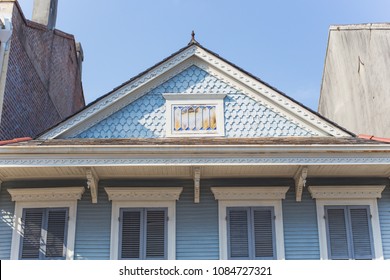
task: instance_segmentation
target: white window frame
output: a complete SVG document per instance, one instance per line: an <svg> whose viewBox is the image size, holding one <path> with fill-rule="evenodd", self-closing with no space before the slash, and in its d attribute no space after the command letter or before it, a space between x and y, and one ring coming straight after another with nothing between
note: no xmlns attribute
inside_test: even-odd
<svg viewBox="0 0 390 280"><path fill-rule="evenodd" d="M168 218L167 225L167 260L175 260L176 256L176 200L178 200L183 188L181 187L170 187L166 188L152 187L147 188L135 187L106 187L105 190L107 193L109 198L112 202L111 225L110 256L110 260L117 260L119 257L119 250L120 220L119 222L121 208L167 208L167 214Z"/></svg>
<svg viewBox="0 0 390 280"><path fill-rule="evenodd" d="M274 187L212 187L211 189L215 197L218 201L219 219L219 236L220 260L228 260L228 243L227 220L226 221L227 213L227 208L236 207L274 207L275 223L275 232L276 256L278 260L285 260L284 236L282 206L282 199L285 199L285 195L289 188L285 186L276 186Z"/></svg>
<svg viewBox="0 0 390 280"><path fill-rule="evenodd" d="M319 237L320 255L321 260L328 260L328 246L325 215L325 206L369 206L371 217L370 221L372 230L373 239L374 257L373 259L380 260L384 260L381 235L379 215L377 199L381 197L381 194L385 187L386 186L369 185L371 186L310 186L308 189L312 196L316 200L317 220Z"/></svg>
<svg viewBox="0 0 390 280"><path fill-rule="evenodd" d="M164 93L163 96L166 100L165 107L166 105L166 137L190 137L203 136L201 137L210 136L214 137L217 136L225 136L224 113L224 103L223 101L226 95L227 94L206 94L172 93ZM191 131L182 133L173 131L173 116L172 107L175 105L209 105L216 106L216 116L217 130L208 132L206 131Z"/></svg>
<svg viewBox="0 0 390 280"><path fill-rule="evenodd" d="M66 260L74 260L74 251L76 227L77 207L77 200L79 200L84 192L84 187L64 187L60 188L38 188L8 189L12 199L15 203L14 221L12 239L10 260L18 260L20 251L22 228L23 209L28 208L68 208L68 216L69 218L67 228L67 236L65 256Z"/></svg>

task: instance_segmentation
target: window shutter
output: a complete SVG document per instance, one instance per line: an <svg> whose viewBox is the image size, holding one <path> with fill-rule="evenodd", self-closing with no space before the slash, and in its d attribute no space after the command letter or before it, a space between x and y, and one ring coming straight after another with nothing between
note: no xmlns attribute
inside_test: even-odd
<svg viewBox="0 0 390 280"><path fill-rule="evenodd" d="M127 259L136 259L140 258L141 234L141 211L122 211L121 224L121 249L120 258Z"/></svg>
<svg viewBox="0 0 390 280"><path fill-rule="evenodd" d="M165 258L166 246L166 211L162 210L147 210L146 215L146 258L156 258L161 259Z"/></svg>
<svg viewBox="0 0 390 280"><path fill-rule="evenodd" d="M21 254L20 259L39 259L40 253L41 239L41 235L43 219L44 212L43 209L25 209L23 215L23 237L21 241L22 242L21 249Z"/></svg>
<svg viewBox="0 0 390 280"><path fill-rule="evenodd" d="M273 231L274 233L273 226L273 211L270 209L259 210L255 209L253 211L253 222L254 238L255 248L254 252L255 254L255 258L272 259L275 257L274 252L274 240Z"/></svg>
<svg viewBox="0 0 390 280"><path fill-rule="evenodd" d="M229 238L228 236L229 242L229 258L249 258L249 240L248 231L249 233L248 224L248 209L228 209L228 230Z"/></svg>
<svg viewBox="0 0 390 280"><path fill-rule="evenodd" d="M68 215L68 211L65 209L48 209L47 226L46 251L46 258L62 258L66 255L64 253L66 245L66 238Z"/></svg>
<svg viewBox="0 0 390 280"><path fill-rule="evenodd" d="M328 240L328 248L329 254L331 259L350 259L350 254L348 238L347 227L346 215L345 208L328 208L326 212L327 214L326 220L327 228L328 236L327 234Z"/></svg>
<svg viewBox="0 0 390 280"><path fill-rule="evenodd" d="M350 215L352 234L352 239L354 255L354 259L373 259L373 252L371 231L369 217L369 208L351 208L349 211Z"/></svg>
<svg viewBox="0 0 390 280"><path fill-rule="evenodd" d="M372 259L374 255L372 233L369 208L368 206L334 206L326 208L327 217L326 218L329 258L333 259Z"/></svg>

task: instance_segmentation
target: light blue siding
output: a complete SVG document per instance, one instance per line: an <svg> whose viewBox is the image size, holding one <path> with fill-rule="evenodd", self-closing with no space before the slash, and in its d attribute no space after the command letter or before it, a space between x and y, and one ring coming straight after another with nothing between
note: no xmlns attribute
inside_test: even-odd
<svg viewBox="0 0 390 280"><path fill-rule="evenodd" d="M310 133L251 98L240 92L201 69L195 66L191 66L179 74L152 90L142 97L73 138L154 138L165 137L166 118L165 115L165 100L162 94L165 93L223 93L227 94L224 100L224 105L225 127L226 137L260 137L283 136L309 136Z"/></svg>
<svg viewBox="0 0 390 280"><path fill-rule="evenodd" d="M82 200L78 202L75 245L75 259L94 260L101 260L110 259L110 244L111 222L111 204L108 200L107 194L101 186L99 189L98 204L92 204L91 199L90 192L88 189L83 195Z"/></svg>
<svg viewBox="0 0 390 280"><path fill-rule="evenodd" d="M319 259L320 257L318 231L317 226L316 205L315 200L310 197L310 195L306 189L304 190L302 200L301 202L296 202L294 189L291 187L287 194L286 198L283 202L283 211L285 247L285 255L286 259L299 260L306 260Z"/></svg>
<svg viewBox="0 0 390 280"><path fill-rule="evenodd" d="M176 205L176 258L180 260L203 259L219 259L219 241L218 204L210 190L211 183L202 183L200 204L194 204L193 185L185 183L180 199ZM89 189L85 192L82 198L78 203L75 245L75 259L85 259L89 260L102 259L110 259L111 205L102 186L99 189L98 204L92 204ZM285 259L292 259L303 260L320 258L315 199L311 198L306 188L303 193L302 202L295 202L295 189L291 188L282 203L283 209L283 216L285 251ZM12 235L12 220L14 205L8 193L4 187L1 192L0 201L2 217L0 223L0 259L9 259ZM390 188L388 187L382 192L382 197L378 203L384 255L385 259L390 259ZM275 242L282 242L280 239Z"/></svg>
<svg viewBox="0 0 390 280"><path fill-rule="evenodd" d="M0 196L1 215L0 226L0 259L5 260L10 258L13 227L13 222L14 208L15 204L11 201L11 197L4 187L1 189Z"/></svg>
<svg viewBox="0 0 390 280"><path fill-rule="evenodd" d="M185 187L177 204L177 217L176 256L177 260L206 259L219 259L218 212L218 204L211 192L210 188L203 185L201 191L200 204L194 204L193 187Z"/></svg>
<svg viewBox="0 0 390 280"><path fill-rule="evenodd" d="M379 215L380 221L382 239L383 251L385 260L386 259L390 259L390 188L388 185L382 193L382 198L378 200Z"/></svg>

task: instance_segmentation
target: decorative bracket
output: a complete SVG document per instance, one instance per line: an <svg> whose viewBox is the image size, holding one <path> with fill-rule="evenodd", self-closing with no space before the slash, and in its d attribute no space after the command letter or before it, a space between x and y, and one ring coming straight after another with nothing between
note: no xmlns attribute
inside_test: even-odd
<svg viewBox="0 0 390 280"><path fill-rule="evenodd" d="M296 200L297 202L301 202L303 190L306 184L306 180L308 172L308 167L306 166L300 166L294 176L295 186Z"/></svg>
<svg viewBox="0 0 390 280"><path fill-rule="evenodd" d="M200 179L201 171L200 167L194 167L193 170L194 189L194 203L199 203L200 201Z"/></svg>
<svg viewBox="0 0 390 280"><path fill-rule="evenodd" d="M97 203L98 191L98 186L99 178L94 168L92 167L86 169L87 186L90 190L92 199L92 203Z"/></svg>

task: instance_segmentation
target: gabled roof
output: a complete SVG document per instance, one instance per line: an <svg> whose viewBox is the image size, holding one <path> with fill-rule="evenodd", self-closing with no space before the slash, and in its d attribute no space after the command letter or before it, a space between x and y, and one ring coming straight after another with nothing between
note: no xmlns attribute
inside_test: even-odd
<svg viewBox="0 0 390 280"><path fill-rule="evenodd" d="M196 65L207 72L233 87L238 89L257 101L262 102L269 108L285 117L301 124L314 135L321 136L333 136L338 137L354 135L295 100L251 74L213 52L207 49L193 39L187 46L179 50L155 65L134 77L93 102L79 112L71 116L38 137L38 139L46 139L65 138L70 135L76 135L80 132L89 128L103 119L111 115L144 95L150 90L192 65Z"/></svg>

